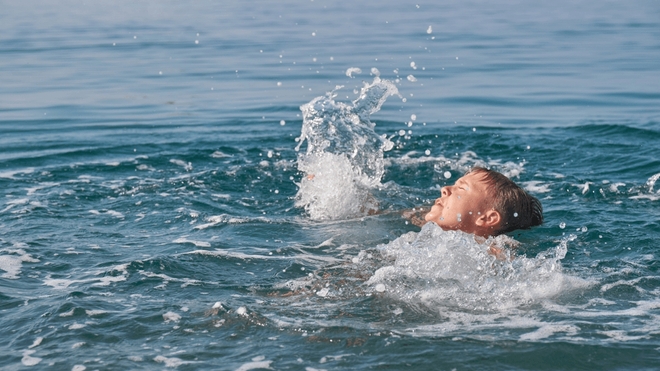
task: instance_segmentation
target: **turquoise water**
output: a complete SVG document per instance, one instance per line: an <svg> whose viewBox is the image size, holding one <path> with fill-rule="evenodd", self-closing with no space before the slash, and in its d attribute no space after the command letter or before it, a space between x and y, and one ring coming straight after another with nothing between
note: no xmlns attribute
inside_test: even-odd
<svg viewBox="0 0 660 371"><path fill-rule="evenodd" d="M316 0L267 2L57 2L4 2L0 14L0 336L0 369L116 370L133 369L313 370L396 369L470 370L657 369L660 362L660 67L660 6L655 1L526 3L522 2L333 2ZM451 184L473 165L487 165L509 176L543 201L545 222L541 227L509 235L521 244L511 262L497 262L470 237L428 226L421 230L402 219L399 211L432 203L442 185ZM376 206L380 214L365 215Z"/></svg>

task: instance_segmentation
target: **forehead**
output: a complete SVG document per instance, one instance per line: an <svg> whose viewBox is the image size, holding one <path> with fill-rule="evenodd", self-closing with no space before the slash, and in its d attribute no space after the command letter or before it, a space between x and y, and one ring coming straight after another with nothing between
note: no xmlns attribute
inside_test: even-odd
<svg viewBox="0 0 660 371"><path fill-rule="evenodd" d="M457 180L455 184L458 185L466 185L475 190L482 191L488 188L487 178L485 174L481 173L474 172L465 175Z"/></svg>

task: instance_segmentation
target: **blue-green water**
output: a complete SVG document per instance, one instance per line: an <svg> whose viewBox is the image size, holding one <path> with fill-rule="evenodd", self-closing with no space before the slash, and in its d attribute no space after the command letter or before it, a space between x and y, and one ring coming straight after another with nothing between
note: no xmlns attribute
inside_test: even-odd
<svg viewBox="0 0 660 371"><path fill-rule="evenodd" d="M435 370L658 369L660 362L660 6L656 1L610 2L360 2L313 1L267 2L2 2L0 17L0 369L116 370L162 368L244 370L431 369ZM543 201L545 222L541 227L511 234L521 245L511 262L497 262L469 237L428 226L421 231L401 218L399 211L432 203L444 184L450 184L473 165L487 165L505 173ZM351 111L376 128L341 137L319 158L304 157L311 137L300 143L304 106L316 98L336 115L313 114L333 124L352 123ZM380 81L397 88L371 116L355 101L364 87ZM364 162L345 161L353 143ZM380 152L379 134L393 143L389 151ZM364 216L366 208L376 205L382 213ZM302 170L313 170L317 177L308 182Z"/></svg>

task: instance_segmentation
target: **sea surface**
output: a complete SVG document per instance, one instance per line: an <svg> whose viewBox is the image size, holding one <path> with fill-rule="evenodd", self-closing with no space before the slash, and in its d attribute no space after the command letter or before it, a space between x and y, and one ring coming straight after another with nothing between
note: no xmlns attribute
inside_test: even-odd
<svg viewBox="0 0 660 371"><path fill-rule="evenodd" d="M660 2L656 1L323 1L0 1L0 370L375 370L660 370ZM543 202L545 224L508 235L520 244L504 261L487 254L489 245L460 232L443 231L433 224L418 228L400 216L402 211L431 204L441 190L476 164L501 171Z"/></svg>

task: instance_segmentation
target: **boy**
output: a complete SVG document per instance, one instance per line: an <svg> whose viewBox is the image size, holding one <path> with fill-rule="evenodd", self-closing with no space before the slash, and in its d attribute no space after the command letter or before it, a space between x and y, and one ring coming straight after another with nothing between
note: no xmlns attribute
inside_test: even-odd
<svg viewBox="0 0 660 371"><path fill-rule="evenodd" d="M493 237L519 229L528 229L543 223L542 206L539 200L529 194L501 173L481 167L475 167L465 175L457 180L453 186L446 186L441 189L441 197L436 200L422 221L418 216L411 213L405 213L404 217L410 218L413 224L420 226L432 221L445 230L459 230L484 238Z"/></svg>

